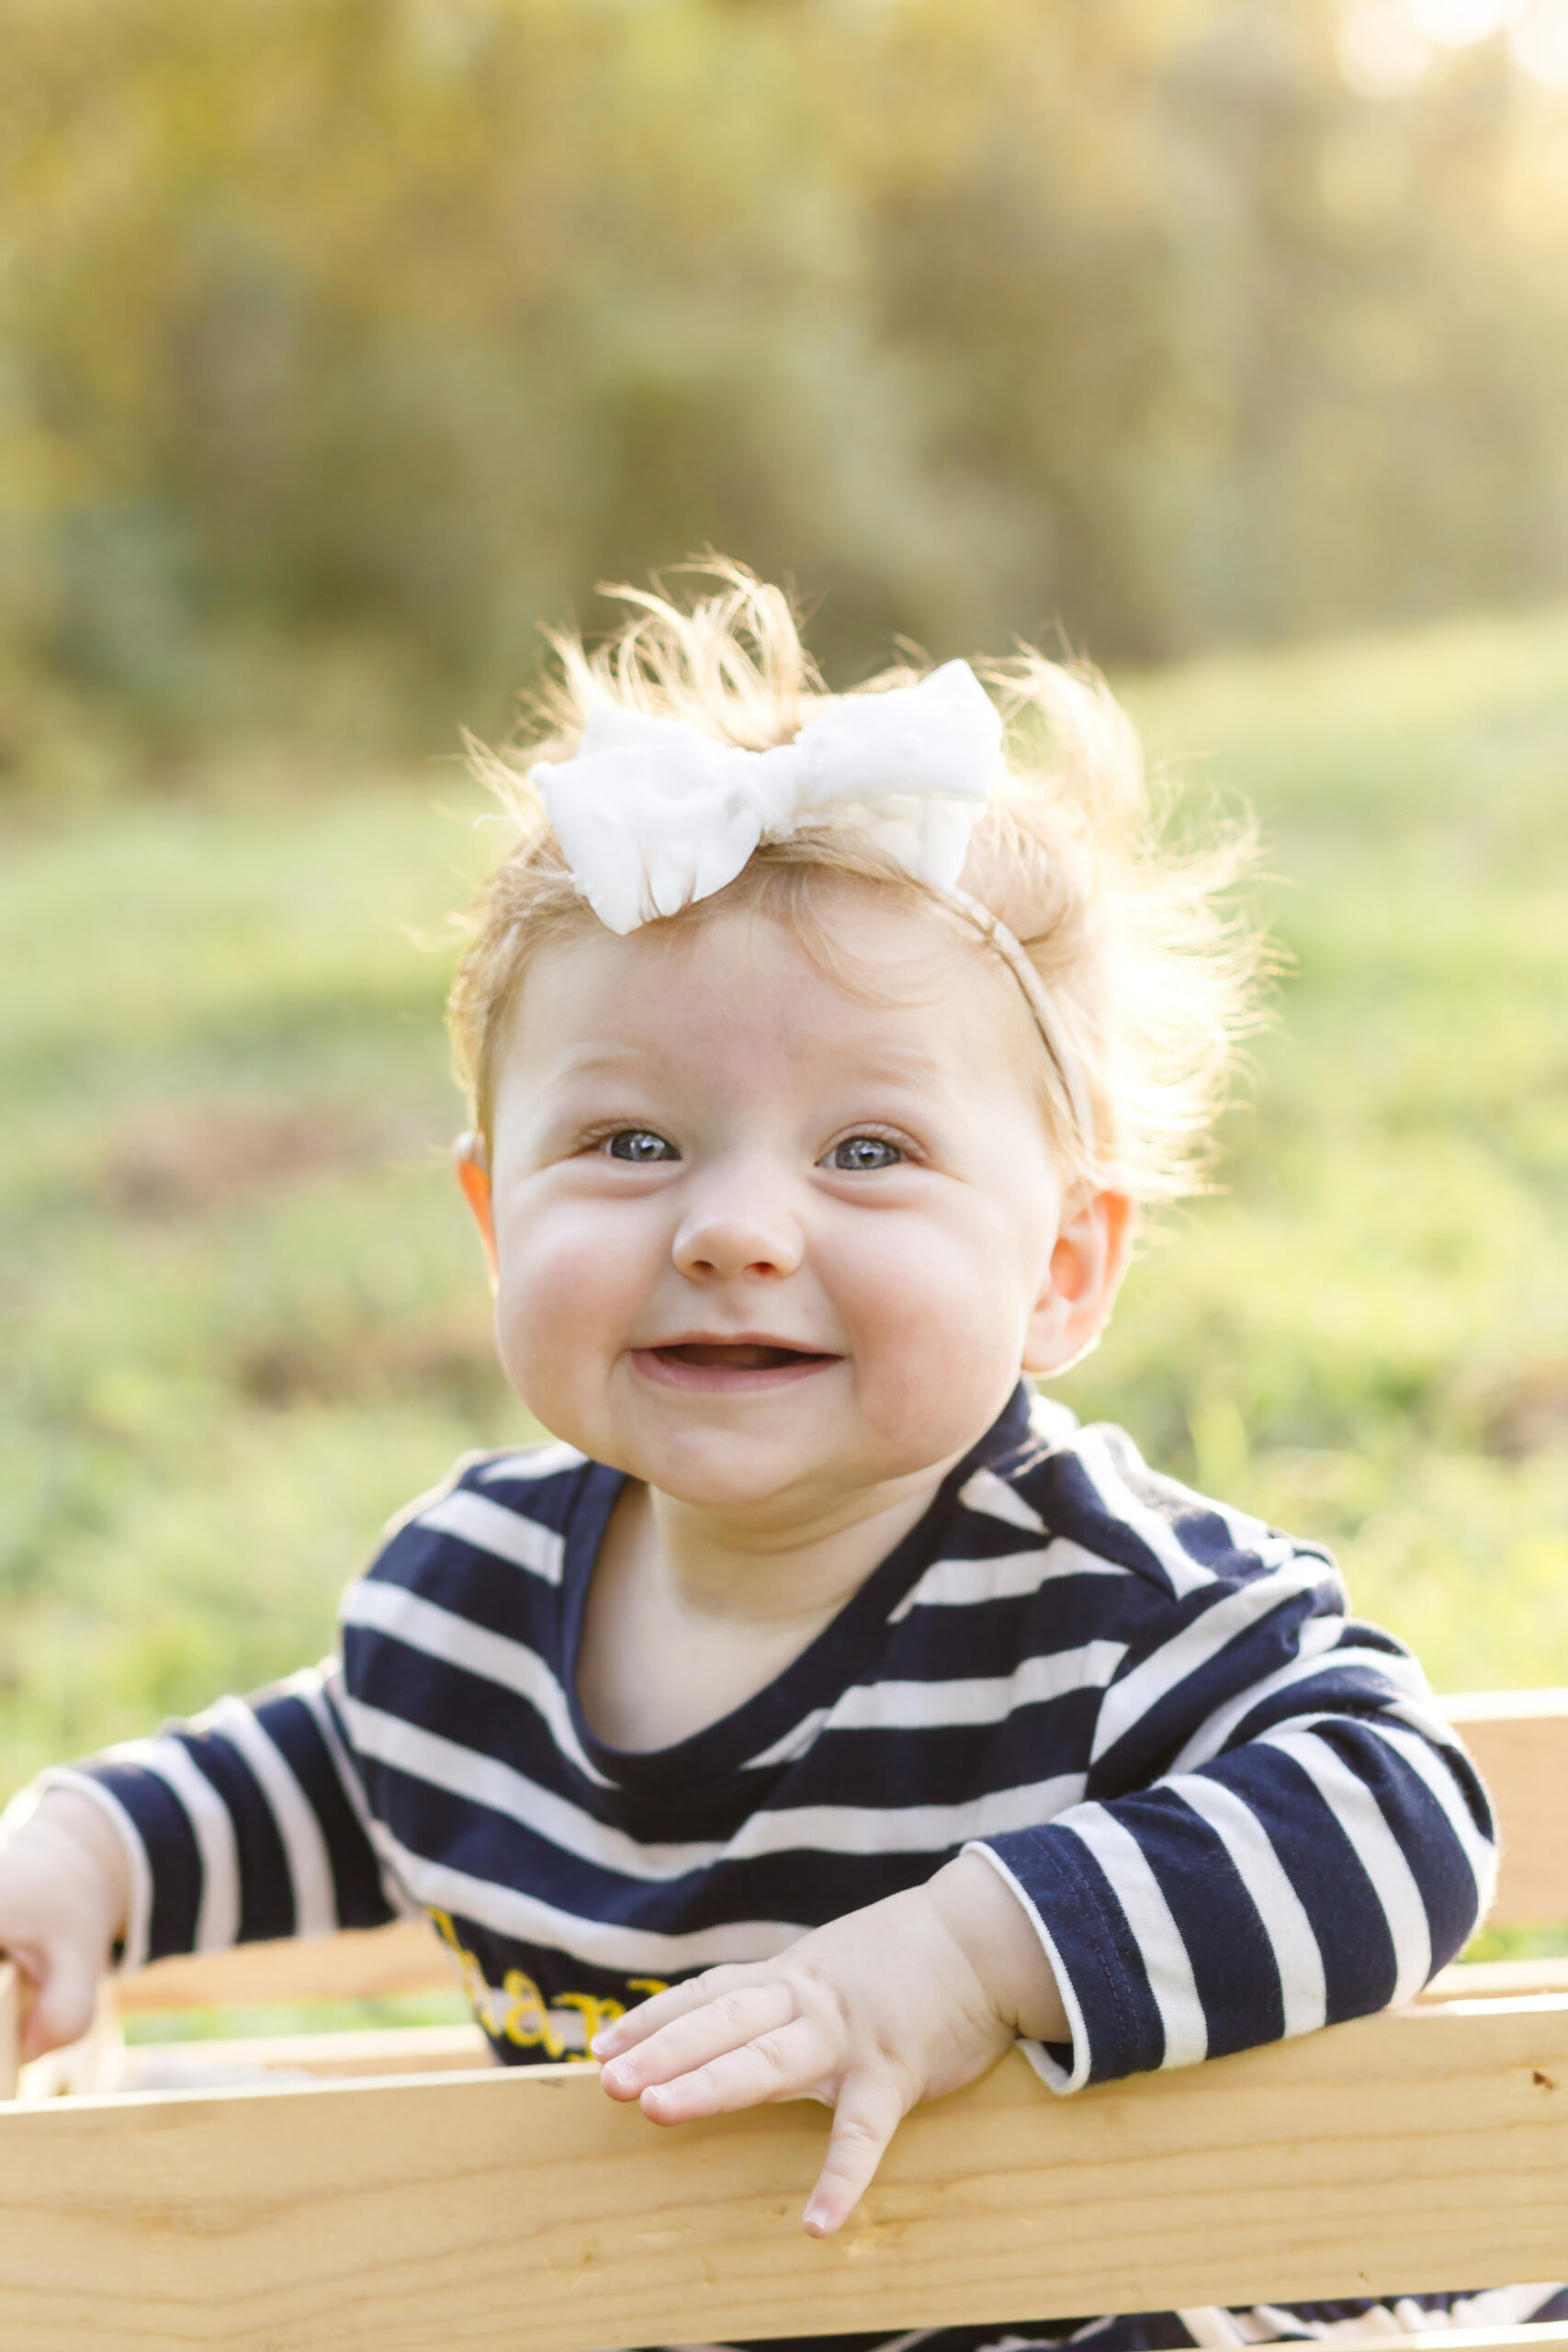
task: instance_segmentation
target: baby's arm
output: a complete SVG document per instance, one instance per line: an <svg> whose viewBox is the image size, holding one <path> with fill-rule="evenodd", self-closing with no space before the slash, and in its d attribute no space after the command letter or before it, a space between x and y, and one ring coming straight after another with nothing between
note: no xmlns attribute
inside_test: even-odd
<svg viewBox="0 0 1568 2352"><path fill-rule="evenodd" d="M334 1662L249 1698L225 1698L201 1716L47 1774L13 1807L0 1850L0 1948L10 1951L37 1988L26 2037L28 2056L74 2038L91 2018L94 1989L117 1944L122 1972L175 1953L220 1951L239 1941L324 1935L340 1928L380 1925L408 1906L400 1901L370 1838L363 1790L343 1718Z"/></svg>
<svg viewBox="0 0 1568 2352"><path fill-rule="evenodd" d="M32 1988L20 2043L24 2062L81 2037L92 2022L99 1981L110 1964L111 1948L123 1932L130 1883L123 1849L106 1815L89 1798L62 1788L28 1805L15 1806L0 1829L0 1949L15 1960Z"/></svg>

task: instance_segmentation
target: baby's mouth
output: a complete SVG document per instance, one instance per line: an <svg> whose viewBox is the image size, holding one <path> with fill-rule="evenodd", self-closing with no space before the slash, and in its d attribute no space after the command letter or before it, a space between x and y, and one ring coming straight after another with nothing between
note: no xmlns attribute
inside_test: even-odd
<svg viewBox="0 0 1568 2352"><path fill-rule="evenodd" d="M632 1367L641 1377L671 1393L684 1392L693 1396L740 1398L769 1396L781 1389L807 1383L844 1360L835 1352L818 1351L761 1333L728 1339L703 1334L632 1351Z"/></svg>
<svg viewBox="0 0 1568 2352"><path fill-rule="evenodd" d="M703 1369L739 1372L772 1371L834 1361L827 1352L781 1344L746 1342L691 1341L657 1348L650 1351L664 1363Z"/></svg>

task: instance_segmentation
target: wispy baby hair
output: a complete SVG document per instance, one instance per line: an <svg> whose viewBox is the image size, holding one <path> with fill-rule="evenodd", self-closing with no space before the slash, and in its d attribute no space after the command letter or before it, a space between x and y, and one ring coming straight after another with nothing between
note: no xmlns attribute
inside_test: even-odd
<svg viewBox="0 0 1568 2352"><path fill-rule="evenodd" d="M1113 1187L1145 1202L1174 1197L1199 1185L1241 1035L1256 1025L1258 942L1223 897L1250 865L1254 836L1246 824L1196 831L1173 793L1150 794L1136 731L1098 673L1027 650L978 667L1008 726L1007 769L974 833L961 887L1016 937L1051 1001L1052 1031L1074 1064L1069 1085L1042 1046L1039 1091L1055 1146L1071 1178ZM518 837L468 912L470 936L448 1004L456 1062L479 1133L490 1136L500 1046L520 1007L531 962L549 942L597 925L525 773L540 758L570 758L591 714L606 704L692 726L720 742L754 752L792 741L805 724L848 698L829 695L803 642L790 599L739 565L712 558L690 569L716 586L682 605L655 588L606 590L631 609L619 629L590 653L576 632L551 632L554 661L513 746L501 753L470 745L477 771L496 794ZM984 953L997 954L975 925L852 829L820 826L761 845L729 886L659 923L698 925L715 910L746 903L786 924L832 976L862 990L875 980L857 959L852 967L819 918L824 885L849 878L942 911ZM901 663L856 689L857 697L915 684L922 670Z"/></svg>

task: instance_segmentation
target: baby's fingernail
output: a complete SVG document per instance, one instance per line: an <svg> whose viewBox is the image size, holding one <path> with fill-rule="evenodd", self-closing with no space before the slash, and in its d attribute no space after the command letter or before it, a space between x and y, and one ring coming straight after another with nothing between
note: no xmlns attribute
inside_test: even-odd
<svg viewBox="0 0 1568 2352"><path fill-rule="evenodd" d="M829 2216L826 2209L814 2202L807 2206L804 2217L804 2226L807 2233L815 2236L822 2236L829 2233Z"/></svg>

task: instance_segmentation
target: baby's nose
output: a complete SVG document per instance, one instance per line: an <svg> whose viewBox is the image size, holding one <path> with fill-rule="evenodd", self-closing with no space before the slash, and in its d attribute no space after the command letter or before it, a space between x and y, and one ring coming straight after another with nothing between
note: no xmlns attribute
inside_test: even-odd
<svg viewBox="0 0 1568 2352"><path fill-rule="evenodd" d="M755 1180L708 1188L705 1196L694 1203L678 1228L673 1248L674 1263L682 1274L694 1281L777 1278L794 1272L801 1261L804 1244L799 1222L773 1189Z"/></svg>

